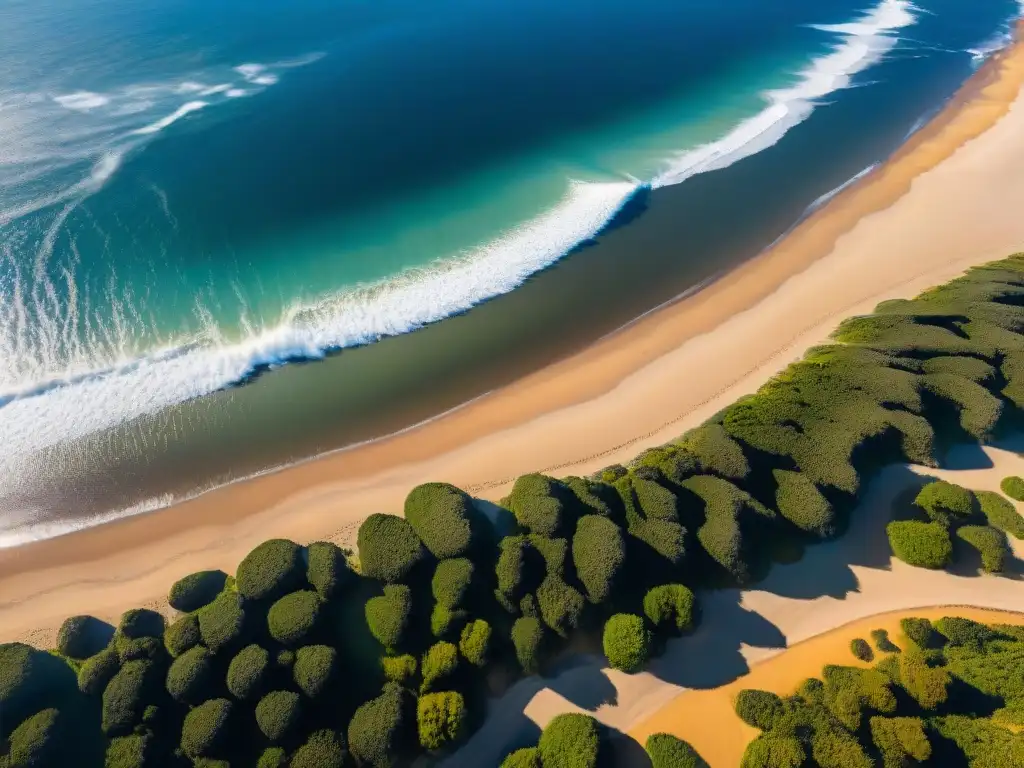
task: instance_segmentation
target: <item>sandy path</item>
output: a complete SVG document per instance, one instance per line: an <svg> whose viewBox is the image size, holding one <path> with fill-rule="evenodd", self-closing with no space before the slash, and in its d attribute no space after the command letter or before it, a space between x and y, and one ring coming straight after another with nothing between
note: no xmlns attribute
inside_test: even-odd
<svg viewBox="0 0 1024 768"><path fill-rule="evenodd" d="M892 559L884 530L894 499L923 483L922 476L946 479L976 490L998 490L1000 480L1010 474L1024 474L1024 435L992 448L965 447L954 450L945 460L946 470L893 465L872 481L847 534L841 539L809 548L801 561L774 569L754 590L727 589L699 595L704 619L694 635L671 642L664 655L654 661L647 672L631 676L604 667L602 658L581 654L564 660L548 679L531 678L518 682L505 696L495 702L486 724L448 764L454 766L499 765L502 756L516 747L535 742L539 729L555 715L567 711L588 711L604 723L644 741L650 733L668 729L691 742L714 767L735 768L746 741L755 734L731 714L731 698L740 688L777 682L783 689L820 669L823 657L841 664L854 661L842 639L819 640L814 650L786 651L813 638L827 638L835 628L890 612L919 612L922 607L955 605L1024 613L1024 542L1012 541L1017 562L1006 577L978 573L977 563L963 562L949 572L918 569ZM884 624L873 618L856 626L859 634ZM621 763L642 765L625 745ZM936 614L950 615L954 608Z"/></svg>
<svg viewBox="0 0 1024 768"><path fill-rule="evenodd" d="M398 510L410 486L429 480L448 480L490 499L501 496L514 476L540 469L563 475L588 473L670 439L760 384L808 347L825 339L841 317L868 311L880 300L913 294L952 277L971 265L1000 257L1024 247L1024 102L1019 96L1024 79L1024 48L1019 44L988 65L932 124L917 134L891 161L835 198L770 251L692 297L654 313L582 353L428 424L395 437L222 488L171 508L0 553L0 640L23 638L49 643L64 616L87 610L108 621L130 606L160 604L169 584L186 573L203 568L232 569L252 546L271 536L351 541L360 521L370 512Z"/></svg>

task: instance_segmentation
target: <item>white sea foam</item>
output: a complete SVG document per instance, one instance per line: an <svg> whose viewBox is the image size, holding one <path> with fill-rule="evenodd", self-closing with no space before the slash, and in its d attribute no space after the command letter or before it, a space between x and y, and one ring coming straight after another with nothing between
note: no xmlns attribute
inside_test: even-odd
<svg viewBox="0 0 1024 768"><path fill-rule="evenodd" d="M41 540L52 538L117 520L153 511L168 506L178 500L168 494L148 499L128 507L92 516L76 519L63 518L56 520L46 520L44 510L29 510L28 514L21 516L16 520L10 515L5 515L4 523L7 527L0 530L0 549L10 548ZM32 518L44 518L39 522Z"/></svg>
<svg viewBox="0 0 1024 768"><path fill-rule="evenodd" d="M191 101L179 107L172 113L148 125L147 125L132 132L136 135L147 135L159 132L191 113L196 112L208 106L209 102L201 101Z"/></svg>
<svg viewBox="0 0 1024 768"><path fill-rule="evenodd" d="M223 83L207 87L198 93L199 96L206 97L229 91L231 88L231 83Z"/></svg>
<svg viewBox="0 0 1024 768"><path fill-rule="evenodd" d="M87 111L99 108L109 104L110 98L101 94L85 91L80 91L74 93L54 96L53 100L64 108L79 111Z"/></svg>
<svg viewBox="0 0 1024 768"><path fill-rule="evenodd" d="M721 139L685 152L670 161L666 169L652 181L652 187L661 187L680 183L697 174L723 168L776 144L788 131L808 118L823 97L850 86L853 77L881 60L898 42L895 32L915 22L915 6L907 0L883 0L880 4L855 21L846 24L816 25L819 30L839 35L843 38L830 53L815 60L800 74L797 82L791 87L770 91L763 95L768 104L763 111L743 122Z"/></svg>
<svg viewBox="0 0 1024 768"><path fill-rule="evenodd" d="M8 392L9 402L0 409L0 434L4 434L4 456L24 456L195 397L199 397L238 382L259 367L279 365L295 358L319 358L331 350L368 343L387 336L400 334L466 310L476 304L514 289L531 275L555 262L575 245L601 231L639 187L630 181L605 183L573 183L564 200L548 212L480 248L421 269L411 270L385 282L362 286L311 305L294 306L277 325L256 331L238 344L218 345L213 328L203 337L179 340L163 351L138 358L115 359L95 373L77 372L66 385L59 378L20 392Z"/></svg>

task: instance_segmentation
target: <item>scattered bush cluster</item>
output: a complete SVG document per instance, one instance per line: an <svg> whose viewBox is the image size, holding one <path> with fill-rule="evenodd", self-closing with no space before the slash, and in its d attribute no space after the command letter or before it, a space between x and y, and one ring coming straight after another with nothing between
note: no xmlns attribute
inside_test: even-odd
<svg viewBox="0 0 1024 768"><path fill-rule="evenodd" d="M914 501L922 519L895 520L888 525L887 532L894 556L913 566L934 569L946 568L954 559L954 540L958 539L978 553L982 569L991 573L1001 573L1011 553L1006 533L1024 535L1024 520L1007 500L993 492L975 492L944 481L926 483Z"/></svg>
<svg viewBox="0 0 1024 768"><path fill-rule="evenodd" d="M1024 765L1024 734L1000 725L1024 700L1024 633L1018 628L990 627L959 617L946 617L934 623L916 618L903 619L902 629L914 645L897 656L889 656L870 669L830 666L824 668L822 679L808 679L793 696L783 697L764 691L742 690L736 701L736 712L745 722L763 731L747 748L742 766L773 768L777 766L803 766L809 757L816 766L853 766L893 768L923 764L986 767Z"/></svg>
<svg viewBox="0 0 1024 768"><path fill-rule="evenodd" d="M537 747L520 749L508 755L502 763L502 768L598 768L603 760L610 759L611 753L601 726L594 718L584 714L569 713L555 716L542 731Z"/></svg>
<svg viewBox="0 0 1024 768"><path fill-rule="evenodd" d="M693 589L756 581L782 553L841 534L870 474L891 460L936 465L937 446L950 439L988 440L1003 418L1024 406L1024 257L1010 257L910 300L885 302L871 315L847 320L825 344L685 436L590 477L520 476L503 502L510 522L499 534L458 487L434 482L410 491L403 515L373 514L359 528L357 568L335 544L267 540L242 559L233 578L216 570L190 574L172 586L167 601L181 613L168 624L153 610L128 611L115 629L82 615L67 620L52 653L13 644L0 646L0 766L13 755L55 753L74 742L76 765L140 766L169 764L286 766L406 765L421 754L450 752L478 724L489 671L496 666L537 673L578 629L603 632L609 663L633 672L675 635L693 630L700 615ZM910 647L879 662L882 671L834 669L797 699L744 698L744 712L769 731L751 746L749 765L858 765L884 754L921 755L916 729L898 718L892 696L900 685L918 706L952 697L952 680L979 681L989 673L966 658L1006 642L954 621L938 627L904 626ZM976 549L985 568L999 571L1007 559L1006 535L1024 538L1024 520L1004 498L934 482L917 497L917 519L896 520L888 527L895 555L919 566L945 568L956 550ZM589 765L604 748L599 728L576 715L552 721L536 747L510 754L507 765ZM690 748L665 736L647 745L655 765L690 764ZM971 726L946 711L923 731L960 744ZM1005 486L1007 495L1024 497L1024 482ZM1005 695L1007 718L1024 706ZM865 642L855 652L867 659L872 649Z"/></svg>

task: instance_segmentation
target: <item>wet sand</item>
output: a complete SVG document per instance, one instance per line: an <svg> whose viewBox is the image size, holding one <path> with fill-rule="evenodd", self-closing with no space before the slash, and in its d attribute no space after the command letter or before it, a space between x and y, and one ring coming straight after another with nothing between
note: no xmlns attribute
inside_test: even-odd
<svg viewBox="0 0 1024 768"><path fill-rule="evenodd" d="M161 605L168 585L185 573L202 568L232 569L252 546L271 536L352 542L360 521L374 511L398 511L410 487L428 480L449 480L485 498L500 498L517 475L538 469L560 475L589 473L671 439L759 385L809 347L824 340L843 317L868 311L881 300L911 295L957 275L971 265L999 258L1024 247L1024 112L1024 46L1018 44L990 60L935 120L912 137L890 161L841 193L770 250L689 297L656 310L581 353L430 422L399 435L227 486L173 507L0 553L0 640L31 639L46 645L65 616L85 610L110 620L132 605Z"/></svg>

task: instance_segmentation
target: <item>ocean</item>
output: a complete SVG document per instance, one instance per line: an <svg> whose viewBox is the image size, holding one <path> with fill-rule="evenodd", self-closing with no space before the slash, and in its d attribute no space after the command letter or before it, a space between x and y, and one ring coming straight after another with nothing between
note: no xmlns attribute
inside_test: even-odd
<svg viewBox="0 0 1024 768"><path fill-rule="evenodd" d="M90 0L10 0L0 8L0 426L0 546L9 546L152 509L220 484L409 427L556 360L759 252L840 186L885 158L1003 44L1022 9L1013 0L791 0L772 4L750 0L569 0L564 3L439 0L428 8L402 0L221 3Z"/></svg>

